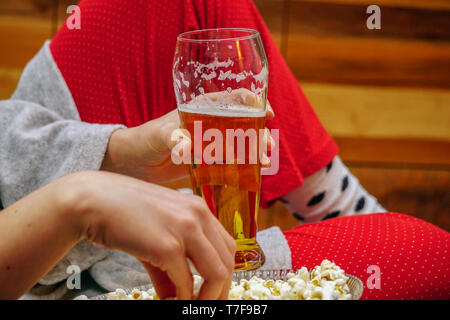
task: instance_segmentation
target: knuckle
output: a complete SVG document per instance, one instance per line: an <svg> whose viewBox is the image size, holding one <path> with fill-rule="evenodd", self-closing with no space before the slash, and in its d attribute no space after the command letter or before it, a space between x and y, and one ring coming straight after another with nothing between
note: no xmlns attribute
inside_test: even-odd
<svg viewBox="0 0 450 320"><path fill-rule="evenodd" d="M198 217L204 217L208 211L206 204L203 199L198 196L193 196L190 205L191 211Z"/></svg>
<svg viewBox="0 0 450 320"><path fill-rule="evenodd" d="M216 268L214 272L214 279L216 279L218 281L226 281L228 278L230 273L228 269L223 266L219 266L221 267Z"/></svg>
<svg viewBox="0 0 450 320"><path fill-rule="evenodd" d="M202 197L198 196L199 195L194 195L192 198L192 200L193 204L194 204L200 207L204 207L206 204Z"/></svg>
<svg viewBox="0 0 450 320"><path fill-rule="evenodd" d="M161 240L158 246L154 250L151 259L151 264L163 270L166 270L172 261L179 256L184 254L183 245L177 240L174 237L161 235Z"/></svg>
<svg viewBox="0 0 450 320"><path fill-rule="evenodd" d="M179 242L174 239L173 240L165 241L161 247L161 251L160 254L161 258L165 261L169 258L173 257L174 255L181 254L182 252L182 246Z"/></svg>
<svg viewBox="0 0 450 320"><path fill-rule="evenodd" d="M180 227L184 230L188 232L196 231L198 228L198 222L193 216L188 214L189 215L185 215L179 219Z"/></svg>
<svg viewBox="0 0 450 320"><path fill-rule="evenodd" d="M234 270L234 266L235 262L234 259L234 255L233 255L228 259L226 259L225 264L225 266L229 272L232 272Z"/></svg>
<svg viewBox="0 0 450 320"><path fill-rule="evenodd" d="M237 245L235 240L231 237L229 237L228 240L229 246L231 250L233 253L234 254L237 248Z"/></svg>

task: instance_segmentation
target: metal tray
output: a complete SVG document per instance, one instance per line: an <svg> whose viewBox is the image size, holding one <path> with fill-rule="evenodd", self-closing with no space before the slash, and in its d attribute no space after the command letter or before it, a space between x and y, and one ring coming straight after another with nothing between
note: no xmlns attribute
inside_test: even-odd
<svg viewBox="0 0 450 320"><path fill-rule="evenodd" d="M250 280L251 277L255 276L265 280L287 280L287 274L290 272L296 272L296 270L290 269L285 269L281 270L264 270L242 271L238 271L234 272L233 277L233 281L239 282L241 279L245 279ZM349 278L347 282L348 287L352 296L352 300L359 300L362 295L364 288L363 282L358 278L352 275L344 274ZM153 287L151 283L147 285L145 285L133 288L125 289L126 294L131 294L133 289L138 289L142 291L146 291ZM107 295L103 294L95 297L92 297L91 300L107 300Z"/></svg>

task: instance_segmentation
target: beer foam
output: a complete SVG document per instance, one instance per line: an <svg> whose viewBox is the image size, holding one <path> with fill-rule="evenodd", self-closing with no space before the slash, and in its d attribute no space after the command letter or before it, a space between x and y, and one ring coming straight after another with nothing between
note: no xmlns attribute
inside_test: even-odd
<svg viewBox="0 0 450 320"><path fill-rule="evenodd" d="M182 112L208 115L224 117L265 117L266 113L265 111L255 107L239 104L230 104L218 103L213 105L210 103L207 104L203 103L195 103L184 104L178 105L178 110Z"/></svg>
<svg viewBox="0 0 450 320"><path fill-rule="evenodd" d="M263 91L266 86L265 84L267 81L268 73L268 69L266 65L262 67L259 73L255 74L250 70L250 71L243 70L242 72L238 73L234 73L230 70L224 71L219 69L219 74L215 71L219 68L226 68L233 67L234 61L229 58L225 61L219 61L217 57L215 57L214 61L207 64L203 64L197 61L191 61L187 62L187 66L192 66L194 73L195 78L197 78L199 74L201 78L207 80L211 80L216 78L221 81L228 79L229 80L233 80L238 83L244 80L248 77L252 77L255 82L263 84L262 88L257 88L256 84L252 82L252 89L251 89L254 93L259 94ZM182 74L180 72L181 78L184 84L184 79ZM178 59L175 64L175 66L178 62ZM181 87L178 83L179 89Z"/></svg>

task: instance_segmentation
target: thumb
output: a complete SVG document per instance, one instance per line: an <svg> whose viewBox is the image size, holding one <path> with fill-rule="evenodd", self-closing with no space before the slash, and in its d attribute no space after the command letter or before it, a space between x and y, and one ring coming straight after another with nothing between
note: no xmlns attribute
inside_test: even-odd
<svg viewBox="0 0 450 320"><path fill-rule="evenodd" d="M169 149L171 150L172 162L176 164L180 164L182 163L186 164L190 163L191 157L191 141L189 132L187 130L178 128L178 129L173 130L166 144Z"/></svg>
<svg viewBox="0 0 450 320"><path fill-rule="evenodd" d="M171 150L178 144L180 143L185 144L189 144L190 146L191 140L191 139L189 131L185 129L182 129L177 126L175 126L167 124L165 129L164 127L165 132L166 130L165 144L168 149Z"/></svg>

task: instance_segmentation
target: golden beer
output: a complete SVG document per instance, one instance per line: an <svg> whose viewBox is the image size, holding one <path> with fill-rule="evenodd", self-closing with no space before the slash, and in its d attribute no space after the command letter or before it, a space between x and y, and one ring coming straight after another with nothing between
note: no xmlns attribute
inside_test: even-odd
<svg viewBox="0 0 450 320"><path fill-rule="evenodd" d="M235 261L235 270L248 270L258 268L264 259L262 251L256 241L258 208L261 177L260 173L261 167L259 157L259 151L260 129L263 130L265 125L265 111L242 105L235 106L223 110L193 107L187 104L179 107L179 111L182 127L188 130L191 136L192 143L190 172L192 186L195 193L203 198L212 212L228 232L235 239L237 246ZM212 141L204 141L203 134L210 129L214 129L222 134L222 161L208 164L195 153L195 143L201 141L201 152L205 150ZM245 138L245 155L238 160L239 153L238 138L228 139L230 130L235 132L240 129L250 133L254 130L257 139ZM198 133L195 129L195 122L201 123L202 137L198 137ZM226 158L231 150L234 156L232 159ZM252 151L256 151L256 162L252 155Z"/></svg>

